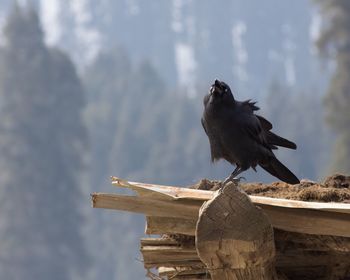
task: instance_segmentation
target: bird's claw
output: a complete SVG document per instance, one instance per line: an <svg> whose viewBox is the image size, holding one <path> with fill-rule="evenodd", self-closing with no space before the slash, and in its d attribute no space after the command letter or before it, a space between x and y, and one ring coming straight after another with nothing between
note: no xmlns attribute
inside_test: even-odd
<svg viewBox="0 0 350 280"><path fill-rule="evenodd" d="M237 178L236 177L232 177L231 176L227 177L224 181L223 180L222 187L226 185L227 183L232 182L236 184L239 184L241 181L242 180L246 181L246 178L242 176Z"/></svg>
<svg viewBox="0 0 350 280"><path fill-rule="evenodd" d="M243 180L246 181L246 178L243 176L241 176L237 178L234 178L234 180L238 180L237 184L238 183L240 183L242 179Z"/></svg>

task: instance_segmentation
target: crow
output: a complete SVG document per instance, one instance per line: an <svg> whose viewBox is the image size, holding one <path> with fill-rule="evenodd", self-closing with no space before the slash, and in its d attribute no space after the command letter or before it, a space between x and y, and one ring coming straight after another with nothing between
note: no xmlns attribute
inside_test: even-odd
<svg viewBox="0 0 350 280"><path fill-rule="evenodd" d="M236 167L230 176L224 180L224 184L230 181L235 181L237 176L251 167L256 171L256 165L260 166L269 173L281 180L290 184L296 184L300 183L299 179L286 167L277 159L272 150L277 149L278 146L293 149L297 149L296 144L275 134L271 131L272 125L269 121L253 112L260 110L250 99L245 101L236 101L229 86L222 81L216 80L210 88L209 93L203 98L204 110L201 122L204 129L209 139L212 163L220 159L224 159Z"/></svg>

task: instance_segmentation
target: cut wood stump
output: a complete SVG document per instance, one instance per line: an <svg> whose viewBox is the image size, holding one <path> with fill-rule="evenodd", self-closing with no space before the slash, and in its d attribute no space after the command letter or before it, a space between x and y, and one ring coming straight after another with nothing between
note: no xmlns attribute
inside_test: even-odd
<svg viewBox="0 0 350 280"><path fill-rule="evenodd" d="M268 280L277 279L277 275L275 269L275 247L274 242L273 229L267 217L260 208L256 207L245 193L238 188L237 184L229 183L210 200L204 203L200 210L199 218L196 229L196 248L199 256L208 269L213 280Z"/></svg>

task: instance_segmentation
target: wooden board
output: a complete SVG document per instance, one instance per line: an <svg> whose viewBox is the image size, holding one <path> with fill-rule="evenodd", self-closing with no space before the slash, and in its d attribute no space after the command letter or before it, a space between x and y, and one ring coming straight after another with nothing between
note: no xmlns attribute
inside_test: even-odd
<svg viewBox="0 0 350 280"><path fill-rule="evenodd" d="M180 218L166 217L146 216L146 227L145 234L159 234L170 233L190 235L194 236L197 220L198 219L188 219Z"/></svg>
<svg viewBox="0 0 350 280"><path fill-rule="evenodd" d="M190 267L198 269L205 269L204 264L200 260L198 256L195 248L193 244L189 246L182 246L179 242L172 240L164 241L164 239L158 238L145 238L141 240L141 248L140 250L143 256L143 260L145 268L160 267L185 267L189 268Z"/></svg>
<svg viewBox="0 0 350 280"><path fill-rule="evenodd" d="M182 201L184 202L165 200L155 199L146 197L132 196L120 195L116 194L100 193L94 193L91 195L92 199L92 206L95 208L99 208L119 210L137 213L142 213L149 216L182 218L195 219L198 217L199 206L200 207L202 203L197 201Z"/></svg>
<svg viewBox="0 0 350 280"><path fill-rule="evenodd" d="M313 202L299 201L286 199L274 198L258 196L253 196L249 195L253 203L263 207L264 205L280 207L284 208L303 209L316 210L320 211L333 212L341 213L350 214L350 203L335 203L329 202L325 203L321 202Z"/></svg>
<svg viewBox="0 0 350 280"><path fill-rule="evenodd" d="M111 177L114 179L111 183L115 186L130 188L143 194L155 195L158 194L165 199L180 200L193 200L206 201L214 197L215 192L211 191L191 189L181 187L165 186L164 185L148 184L137 182L129 182L116 177ZM293 200L258 196L253 196L249 196L253 203L260 205L269 205L290 208L311 209L330 212L336 212L350 214L350 203L334 203L310 202Z"/></svg>
<svg viewBox="0 0 350 280"><path fill-rule="evenodd" d="M116 194L96 193L92 194L92 199L93 207L98 208L112 209L145 214L148 218L147 229L147 233L152 234L171 232L194 235L195 231L195 223L198 217L199 209L203 202L213 197L216 192L156 185L114 180L113 184L124 187L128 187L137 191L138 196L129 196ZM268 216L273 226L273 227L293 232L350 237L350 204L340 203L322 203L297 201L265 197L249 196L253 203L261 207Z"/></svg>
<svg viewBox="0 0 350 280"><path fill-rule="evenodd" d="M285 271L293 279L299 279L296 275L305 275L305 271L313 275L317 275L316 270L323 271L331 271L331 268L336 268L338 275L343 275L338 279L344 279L350 268L350 261L349 257L350 251L350 238L340 238L328 236L313 236L296 233L286 232L275 230L276 254L276 267L281 271ZM180 279L188 273L194 277L195 273L205 270L204 265L199 258L183 262L179 261L176 255L183 246L180 242L172 239L160 238L141 238L141 249L145 246L151 245L153 253L144 256L145 267L161 267L162 275L176 271L185 271L181 274L176 275ZM195 255L196 249L193 243L187 243L186 248L187 256L190 254ZM176 247L175 251L172 247Z"/></svg>
<svg viewBox="0 0 350 280"><path fill-rule="evenodd" d="M287 231L311 234L320 235L330 235L346 237L350 237L350 214L323 211L300 208L294 208L278 207L271 205L263 205L261 207L268 216L273 227Z"/></svg>
<svg viewBox="0 0 350 280"><path fill-rule="evenodd" d="M169 277L166 279L211 279L210 276L209 272L205 268L197 269L189 267L171 267L173 268L165 267L160 267L158 268L159 276L164 277Z"/></svg>
<svg viewBox="0 0 350 280"><path fill-rule="evenodd" d="M137 182L130 182L116 177L112 177L112 185L119 187L128 188L133 190L139 193L140 195L145 196L151 195L151 196L159 194L162 198L166 199L177 200L184 199L206 201L212 198L214 191L196 190L190 189L182 187L168 186L153 184L149 184Z"/></svg>

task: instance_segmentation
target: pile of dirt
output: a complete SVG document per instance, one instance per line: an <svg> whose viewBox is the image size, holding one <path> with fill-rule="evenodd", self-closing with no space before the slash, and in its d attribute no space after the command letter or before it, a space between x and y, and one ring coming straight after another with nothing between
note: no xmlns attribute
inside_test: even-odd
<svg viewBox="0 0 350 280"><path fill-rule="evenodd" d="M329 177L322 183L312 182L313 181L302 180L300 184L292 185L282 182L275 182L270 184L254 183L240 183L240 187L249 195L262 196L277 198L281 198L305 201L330 202L335 202L350 203L350 176L346 176L340 174L336 174ZM206 179L202 179L199 183L189 187L194 189L209 190L218 190L222 185L222 181L213 181Z"/></svg>
<svg viewBox="0 0 350 280"><path fill-rule="evenodd" d="M190 189L207 190L214 191L219 189L222 187L222 183L221 181L205 179L201 179L199 182L193 185L189 186Z"/></svg>

